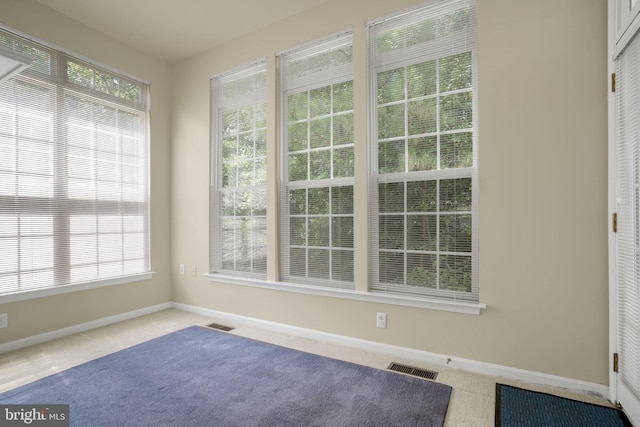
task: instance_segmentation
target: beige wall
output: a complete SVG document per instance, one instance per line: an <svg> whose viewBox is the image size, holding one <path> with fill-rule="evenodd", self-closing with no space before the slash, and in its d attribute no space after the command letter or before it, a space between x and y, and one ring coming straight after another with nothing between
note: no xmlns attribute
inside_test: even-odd
<svg viewBox="0 0 640 427"><path fill-rule="evenodd" d="M153 280L2 305L0 311L8 313L10 328L0 329L0 343L172 300L182 303L343 335L604 384L608 383L607 221L606 0L478 0L479 33L480 299L488 307L478 316L297 294L210 282L200 274L208 270L209 110L209 77L266 56L273 79L274 53L353 26L356 49L356 145L360 153L366 148L365 103L364 22L419 3L414 0L338 0L173 66L147 58L29 0L0 0L0 22L152 82L151 158L152 200L152 267L157 273ZM377 310L388 313L388 329L376 329L374 320ZM366 248L366 221L359 221L357 248ZM273 115L269 118L271 151L276 147ZM185 263L188 274L178 275L178 263ZM272 92L269 105L272 112L276 106ZM357 275L359 288L364 286L362 274ZM360 162L357 180L364 175Z"/></svg>
<svg viewBox="0 0 640 427"><path fill-rule="evenodd" d="M488 305L480 316L320 297L210 282L200 275L208 270L209 77L266 56L273 79L274 53L350 27L354 29L356 56L356 145L361 152L366 144L364 115L364 25L366 21L419 3L414 0L337 0L176 65L172 73L172 278L173 301L317 330L603 384L608 384L607 219L607 167L606 0L478 0L479 91L479 187L480 301ZM375 311L388 313L388 329L375 328ZM363 221L359 221L357 247L365 247ZM178 275L177 264L186 264L187 275ZM276 143L273 130L269 142L272 153ZM268 105L273 112L276 104L272 93ZM197 278L189 274L194 265L198 270ZM272 114L268 122L273 128L276 122ZM363 274L358 276L358 287L362 287Z"/></svg>
<svg viewBox="0 0 640 427"><path fill-rule="evenodd" d="M0 312L8 314L9 328L0 329L0 343L6 342L170 301L170 190L169 125L170 67L123 46L30 0L0 0L0 23L143 79L151 83L151 236L152 268L156 273L153 279L139 282L0 305Z"/></svg>

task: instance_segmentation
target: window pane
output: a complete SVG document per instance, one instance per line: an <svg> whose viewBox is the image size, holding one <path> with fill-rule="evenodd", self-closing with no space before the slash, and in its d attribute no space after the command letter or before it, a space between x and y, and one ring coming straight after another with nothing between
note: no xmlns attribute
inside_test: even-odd
<svg viewBox="0 0 640 427"><path fill-rule="evenodd" d="M412 65L407 68L408 96L410 98L415 98L428 95L432 95L436 93L436 83L437 79L436 72L436 60L425 62Z"/></svg>
<svg viewBox="0 0 640 427"><path fill-rule="evenodd" d="M288 156L289 162L288 166L289 172L289 181L303 181L308 179L308 171L307 154L305 153L303 154L293 154Z"/></svg>
<svg viewBox="0 0 640 427"><path fill-rule="evenodd" d="M338 187L332 187L331 192L332 197L331 200L331 208L333 214L353 214L353 186L340 186Z"/></svg>
<svg viewBox="0 0 640 427"><path fill-rule="evenodd" d="M308 145L308 126L307 122L302 122L289 125L288 129L289 147L288 146L289 151L297 151L307 149Z"/></svg>
<svg viewBox="0 0 640 427"><path fill-rule="evenodd" d="M444 131L460 129L467 129L471 128L473 124L472 119L472 97L471 92L465 92L444 96L440 98L440 129Z"/></svg>
<svg viewBox="0 0 640 427"><path fill-rule="evenodd" d="M405 140L394 140L392 141L380 142L378 145L378 173L382 174L386 173L405 172Z"/></svg>
<svg viewBox="0 0 640 427"><path fill-rule="evenodd" d="M405 109L404 104L398 104L396 105L391 105L378 108L378 138L381 139L403 136L405 135L405 130L404 119Z"/></svg>
<svg viewBox="0 0 640 427"><path fill-rule="evenodd" d="M379 216L379 247L382 249L396 249L401 250L405 248L404 237L405 239L405 227L404 216L394 215Z"/></svg>
<svg viewBox="0 0 640 427"><path fill-rule="evenodd" d="M407 250L432 251L436 251L437 233L437 217L434 215L407 215ZM442 240L441 243L441 250L447 250L443 248Z"/></svg>
<svg viewBox="0 0 640 427"><path fill-rule="evenodd" d="M379 208L380 212L403 212L405 207L404 204L405 200L404 189L404 183L381 183L378 188L379 198Z"/></svg>
<svg viewBox="0 0 640 427"><path fill-rule="evenodd" d="M354 229L353 217L337 217L332 219L332 247L353 248L353 227Z"/></svg>
<svg viewBox="0 0 640 427"><path fill-rule="evenodd" d="M443 92L469 88L472 86L472 59L471 52L465 52L460 54L454 55L440 59L439 65L440 81L440 91Z"/></svg>
<svg viewBox="0 0 640 427"><path fill-rule="evenodd" d="M289 200L290 214L294 215L301 214L306 214L306 192L305 188L300 190L293 190L289 192Z"/></svg>
<svg viewBox="0 0 640 427"><path fill-rule="evenodd" d="M437 181L432 180L430 181L412 181L407 183L407 212L435 212L437 207Z"/></svg>
<svg viewBox="0 0 640 427"><path fill-rule="evenodd" d="M379 280L381 283L400 284L405 284L404 267L404 259L405 255L402 253L396 253L382 252L379 253Z"/></svg>
<svg viewBox="0 0 640 427"><path fill-rule="evenodd" d="M377 74L378 92L378 103L381 104L400 100L404 99L404 68L398 68L390 71L382 72Z"/></svg>
<svg viewBox="0 0 640 427"><path fill-rule="evenodd" d="M333 111L334 113L346 111L353 109L353 80L348 81L343 83L337 84L333 86Z"/></svg>
<svg viewBox="0 0 640 427"><path fill-rule="evenodd" d="M334 151L333 168L333 177L354 177L354 152L352 147L348 147L346 148L337 149Z"/></svg>
<svg viewBox="0 0 640 427"><path fill-rule="evenodd" d="M310 148L314 148L325 147L331 145L331 118L322 118L324 119L312 120L310 123Z"/></svg>
<svg viewBox="0 0 640 427"><path fill-rule="evenodd" d="M331 86L326 86L318 89L311 90L309 96L310 113L310 117L315 117L323 115L331 114Z"/></svg>
<svg viewBox="0 0 640 427"><path fill-rule="evenodd" d="M472 133L455 133L457 134L441 135L441 169L450 168L469 167L473 165L473 154Z"/></svg>
<svg viewBox="0 0 640 427"><path fill-rule="evenodd" d="M438 161L438 153L437 136L429 136L431 137L411 138L408 142L408 171L421 171L437 169Z"/></svg>
<svg viewBox="0 0 640 427"><path fill-rule="evenodd" d="M437 256L430 254L415 254L411 253L407 255L407 285L430 288L437 288L437 273L438 269L437 264Z"/></svg>
<svg viewBox="0 0 640 427"><path fill-rule="evenodd" d="M471 256L442 255L439 257L440 263L440 273L439 278L440 288L465 292L471 292L471 270L472 260Z"/></svg>
<svg viewBox="0 0 640 427"><path fill-rule="evenodd" d="M302 246L306 245L306 232L307 228L306 223L306 217L292 217L290 220L290 239L289 244L296 246Z"/></svg>
<svg viewBox="0 0 640 427"><path fill-rule="evenodd" d="M323 187L321 188L310 188L308 191L308 214L329 214L329 197L330 189L327 187Z"/></svg>
<svg viewBox="0 0 640 427"><path fill-rule="evenodd" d="M300 92L302 93L293 94L288 96L288 113L289 121L295 121L305 119L308 117L308 92Z"/></svg>
<svg viewBox="0 0 640 427"><path fill-rule="evenodd" d="M409 127L408 131L409 135L412 135L437 132L437 117L436 98L431 98L418 101L409 102L408 107L408 119Z"/></svg>
<svg viewBox="0 0 640 427"><path fill-rule="evenodd" d="M471 211L472 196L471 179L469 178L464 178L460 179L456 179L440 180L440 211L455 211L460 212L467 211Z"/></svg>
<svg viewBox="0 0 640 427"><path fill-rule="evenodd" d="M309 249L309 277L319 279L330 279L329 268L329 250L319 249Z"/></svg>
<svg viewBox="0 0 640 427"><path fill-rule="evenodd" d="M333 122L333 145L353 144L354 140L353 125L353 113L349 113L340 115L334 117Z"/></svg>
<svg viewBox="0 0 640 427"><path fill-rule="evenodd" d="M471 230L472 222L471 215L440 215L440 250L447 252L471 252L472 236Z"/></svg>
<svg viewBox="0 0 640 427"><path fill-rule="evenodd" d="M310 179L313 180L326 179L331 177L331 151L327 150L322 150L320 151L312 151L310 154Z"/></svg>
<svg viewBox="0 0 640 427"><path fill-rule="evenodd" d="M308 246L324 247L329 246L329 217L321 216L323 217L310 217L308 220Z"/></svg>
<svg viewBox="0 0 640 427"><path fill-rule="evenodd" d="M354 280L353 263L353 251L332 250L332 278L336 280L343 281L351 282Z"/></svg>

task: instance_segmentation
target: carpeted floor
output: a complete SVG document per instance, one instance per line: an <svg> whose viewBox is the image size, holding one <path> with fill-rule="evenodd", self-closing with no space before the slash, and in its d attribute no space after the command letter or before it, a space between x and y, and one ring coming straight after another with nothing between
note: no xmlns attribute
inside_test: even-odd
<svg viewBox="0 0 640 427"><path fill-rule="evenodd" d="M502 427L607 427L632 427L624 413L615 408L591 404L556 396L501 384L496 384L496 396L495 427Z"/></svg>
<svg viewBox="0 0 640 427"><path fill-rule="evenodd" d="M398 425L443 426L452 387L430 381L341 361L194 326L137 345L0 394L0 403L69 403L71 426L169 426L202 425L230 426L319 425L325 426Z"/></svg>

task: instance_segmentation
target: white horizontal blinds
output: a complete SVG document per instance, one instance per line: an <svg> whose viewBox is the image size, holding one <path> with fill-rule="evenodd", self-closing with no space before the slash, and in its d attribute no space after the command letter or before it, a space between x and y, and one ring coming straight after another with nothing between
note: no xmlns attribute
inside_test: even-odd
<svg viewBox="0 0 640 427"><path fill-rule="evenodd" d="M127 276L149 271L147 135L146 85L84 62L7 32L0 32L0 44L30 55L35 59L30 68L0 85L0 294Z"/></svg>
<svg viewBox="0 0 640 427"><path fill-rule="evenodd" d="M372 109L371 118L373 184L371 190L370 225L372 246L370 264L371 291L441 297L469 301L478 301L476 232L476 162L475 105L474 94L476 77L475 24L475 1L438 1L416 10L369 24L368 39Z"/></svg>
<svg viewBox="0 0 640 427"><path fill-rule="evenodd" d="M616 235L616 249L618 305L618 329L619 370L620 378L640 400L640 366L637 362L640 346L640 277L640 126L637 119L640 115L640 41L636 38L625 49L616 61L616 116L617 174L616 189L618 224L618 231Z"/></svg>
<svg viewBox="0 0 640 427"><path fill-rule="evenodd" d="M213 157L212 161L211 234L211 266L213 271L260 278L266 278L266 261L267 257L266 230L266 63L262 61L212 79L213 122L212 149Z"/></svg>
<svg viewBox="0 0 640 427"><path fill-rule="evenodd" d="M352 34L348 32L311 44L299 49L280 55L282 102L282 138L283 168L281 246L281 278L286 281L347 289L353 289L353 220L354 163Z"/></svg>

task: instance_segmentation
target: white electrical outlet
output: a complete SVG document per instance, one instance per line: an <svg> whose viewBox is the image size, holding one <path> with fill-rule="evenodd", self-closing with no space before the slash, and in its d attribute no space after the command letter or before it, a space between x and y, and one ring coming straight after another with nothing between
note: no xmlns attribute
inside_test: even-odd
<svg viewBox="0 0 640 427"><path fill-rule="evenodd" d="M8 314L6 313L1 313L0 316L0 328L4 328L8 327Z"/></svg>
<svg viewBox="0 0 640 427"><path fill-rule="evenodd" d="M386 313L378 312L376 316L376 327L381 328L386 328L386 321L387 323Z"/></svg>
<svg viewBox="0 0 640 427"><path fill-rule="evenodd" d="M185 273L185 265L181 263L179 266L179 273L180 275L184 275Z"/></svg>

